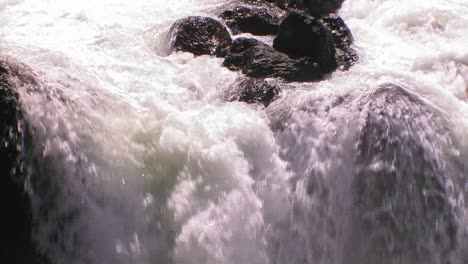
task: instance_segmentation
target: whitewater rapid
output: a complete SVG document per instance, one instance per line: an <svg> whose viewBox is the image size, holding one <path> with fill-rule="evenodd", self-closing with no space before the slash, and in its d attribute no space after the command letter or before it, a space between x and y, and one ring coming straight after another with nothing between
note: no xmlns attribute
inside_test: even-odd
<svg viewBox="0 0 468 264"><path fill-rule="evenodd" d="M316 263L344 263L344 256L328 237L320 237L320 228L331 228L317 215L328 209L305 197L307 190L291 186L303 174L318 170L337 193L347 191L348 180L330 180L347 173L352 158L347 150L353 148L353 131L343 132L343 123L352 128L358 118L346 107L340 108L331 119L300 112L289 120L292 133L276 133L272 127L309 100L333 101L335 97L352 95L357 98L384 83L401 84L443 115L459 145L453 151L468 165L468 27L468 0L388 0L348 0L339 12L353 33L360 61L348 71L339 71L323 82L304 84L294 83L267 109L238 102L224 102L221 95L235 83L240 74L221 67L222 59L183 53L167 54L167 32L172 22L187 15L211 15L226 4L226 0L134 1L117 0L85 1L51 0L0 0L0 54L21 62L30 67L40 84L20 91L21 104L39 142L30 155L43 157L44 162L30 168L29 188L37 227L34 234L40 249L56 263L122 263L229 264L240 263L271 264L274 255L278 263L311 263L310 256L301 260L298 251L306 251L316 243L334 249L324 254L340 255L333 260L322 259ZM460 208L460 236L468 236L468 215L464 201L457 201ZM303 208L303 218L292 226L291 215ZM311 232L309 237L296 236L288 231ZM273 243L284 245L278 254ZM317 124L317 131L308 131L312 124ZM468 194L468 180L461 189ZM330 215L340 215L338 206ZM33 178L38 170L44 176Z"/></svg>

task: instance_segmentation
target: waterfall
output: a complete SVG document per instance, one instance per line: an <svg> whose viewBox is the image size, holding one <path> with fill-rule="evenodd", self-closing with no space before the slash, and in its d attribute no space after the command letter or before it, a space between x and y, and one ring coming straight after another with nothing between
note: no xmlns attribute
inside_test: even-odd
<svg viewBox="0 0 468 264"><path fill-rule="evenodd" d="M172 264L302 264L383 263L388 264L441 263L462 264L468 261L468 53L466 46L468 30L468 1L464 0L353 0L345 1L339 13L353 33L359 61L347 71L336 71L321 82L289 82L270 106L225 101L225 96L243 74L223 67L221 58L169 51L167 33L174 20L191 15L212 16L228 4L227 0L134 1L114 0L91 1L47 0L0 0L0 54L25 78L19 81L19 100L30 134L25 145L25 187L32 206L33 223L32 234L38 250L52 264L148 264L153 263ZM262 36L263 41L271 43L272 39Z"/></svg>

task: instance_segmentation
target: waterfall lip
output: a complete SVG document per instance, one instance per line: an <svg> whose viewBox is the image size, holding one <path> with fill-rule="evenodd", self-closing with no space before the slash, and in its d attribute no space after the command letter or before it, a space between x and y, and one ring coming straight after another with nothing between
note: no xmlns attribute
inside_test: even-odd
<svg viewBox="0 0 468 264"><path fill-rule="evenodd" d="M378 85L373 92L369 93L370 98L377 97L381 94L386 92L386 89L391 89L399 93L403 96L405 96L414 102L420 104L424 105L431 108L431 110L435 111L444 115L449 116L447 112L443 109L421 95L414 91L415 89L402 82L387 82Z"/></svg>

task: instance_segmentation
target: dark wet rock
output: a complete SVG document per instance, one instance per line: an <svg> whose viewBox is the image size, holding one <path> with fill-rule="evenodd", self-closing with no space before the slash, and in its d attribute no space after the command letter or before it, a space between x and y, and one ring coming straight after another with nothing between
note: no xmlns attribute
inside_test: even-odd
<svg viewBox="0 0 468 264"><path fill-rule="evenodd" d="M314 16L319 17L327 15L335 12L340 9L342 4L345 0L266 0L272 3L283 9L288 10L294 9L306 11L310 14Z"/></svg>
<svg viewBox="0 0 468 264"><path fill-rule="evenodd" d="M279 77L289 81L314 81L322 78L322 74L319 65L308 57L293 59L283 53L277 51L261 41L251 38L238 38L233 43L230 50L223 63L224 66L232 70L238 70L250 77L258 78Z"/></svg>
<svg viewBox="0 0 468 264"><path fill-rule="evenodd" d="M301 6L302 5L306 7L311 15L316 16L318 17L327 15L335 12L339 9L340 9L342 4L345 0L299 0L295 2L302 2Z"/></svg>
<svg viewBox="0 0 468 264"><path fill-rule="evenodd" d="M357 62L358 56L355 50L351 46L354 40L351 32L341 17L335 15L331 15L321 19L322 23L328 30L333 39L335 50L336 51L335 56L337 63L340 67L344 69L348 69Z"/></svg>
<svg viewBox="0 0 468 264"><path fill-rule="evenodd" d="M305 6L301 5L301 2L297 0L265 0L268 2L272 3L281 8L283 9L300 8Z"/></svg>
<svg viewBox="0 0 468 264"><path fill-rule="evenodd" d="M0 146L2 161L9 161L0 163L2 173L0 175L11 175L13 176L20 175L19 171L20 167L19 162L19 157L21 149L22 139L20 128L17 124L21 118L21 113L19 107L18 109L17 95L8 79L8 70L0 64L0 120L1 124L0 129Z"/></svg>
<svg viewBox="0 0 468 264"><path fill-rule="evenodd" d="M170 33L170 47L172 50L189 52L195 55L209 55L224 56L232 41L229 33L222 23L210 17L190 16L177 21L171 26Z"/></svg>
<svg viewBox="0 0 468 264"><path fill-rule="evenodd" d="M245 33L250 33L256 35L272 35L277 33L282 13L276 11L272 8L266 7L242 6L238 6L225 10L220 14L220 18L224 20L227 26L231 29L234 34Z"/></svg>
<svg viewBox="0 0 468 264"><path fill-rule="evenodd" d="M228 101L238 101L245 102L250 104L255 103L261 104L266 107L278 97L280 93L281 89L280 85L276 82L262 79L246 78L235 84L229 91L225 96Z"/></svg>
<svg viewBox="0 0 468 264"><path fill-rule="evenodd" d="M275 49L288 55L294 58L304 57L306 56L319 64L322 72L327 73L334 71L337 67L337 64L335 58L335 49L333 37L329 31L320 20L298 12L290 12L285 19L281 22L278 34L274 40L273 45Z"/></svg>
<svg viewBox="0 0 468 264"><path fill-rule="evenodd" d="M0 258L2 262L9 263L28 264L45 263L36 252L32 235L32 214L31 203L28 195L25 190L25 182L24 159L23 154L25 141L29 135L18 100L17 90L24 79L18 72L16 68L4 61L0 61L0 178L0 206L2 213L0 220Z"/></svg>
<svg viewBox="0 0 468 264"><path fill-rule="evenodd" d="M283 8L278 5L275 0L239 0L240 3L244 4L260 6L269 7L279 7L283 9Z"/></svg>
<svg viewBox="0 0 468 264"><path fill-rule="evenodd" d="M372 263L444 263L451 257L460 258L457 254L459 231L456 208L452 206L451 201L458 188L449 187L450 181L458 186L465 173L461 159L446 149L456 145L438 114L416 96L395 85L385 85L375 91L367 98L362 112L363 117L357 143L357 168L352 186L354 198L352 227L349 236L349 243L346 250L349 263L361 263L364 259Z"/></svg>
<svg viewBox="0 0 468 264"><path fill-rule="evenodd" d="M350 47L354 40L353 36L350 30L342 18L336 15L329 15L331 16L324 17L320 20L323 22L324 26L328 28L329 32L331 32L331 35L336 46L343 49Z"/></svg>

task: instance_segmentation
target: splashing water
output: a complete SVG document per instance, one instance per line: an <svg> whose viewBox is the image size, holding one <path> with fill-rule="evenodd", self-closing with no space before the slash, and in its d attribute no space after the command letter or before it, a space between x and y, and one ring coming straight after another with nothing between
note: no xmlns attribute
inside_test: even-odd
<svg viewBox="0 0 468 264"><path fill-rule="evenodd" d="M468 32L468 3L462 0L398 1L353 0L345 2L340 13L353 32L361 62L346 72L337 72L325 81L310 84L294 83L266 110L236 102L227 103L220 100L220 94L235 83L239 74L221 67L220 59L181 53L167 55L166 31L177 18L195 14L207 15L227 2L220 0L144 1L107 0L103 1L8 0L0 2L0 53L29 65L38 83L20 90L22 105L34 132L35 146L30 148L29 189L37 225L35 233L39 248L55 263L320 263L464 263L468 257L468 217L465 202L468 197L468 114L468 51L465 46Z"/></svg>

